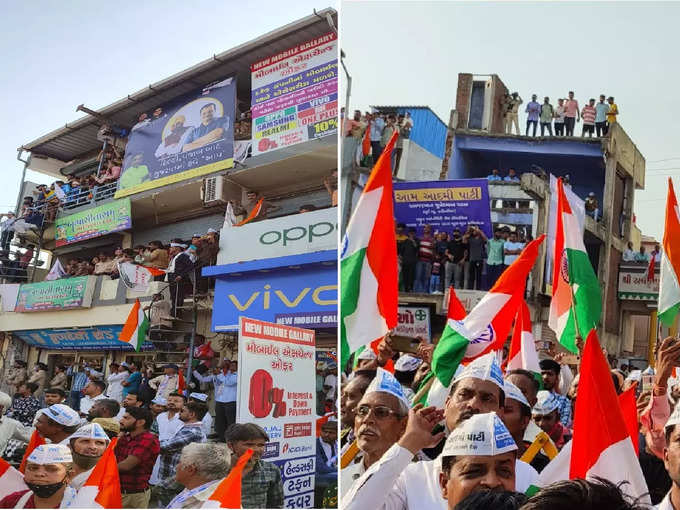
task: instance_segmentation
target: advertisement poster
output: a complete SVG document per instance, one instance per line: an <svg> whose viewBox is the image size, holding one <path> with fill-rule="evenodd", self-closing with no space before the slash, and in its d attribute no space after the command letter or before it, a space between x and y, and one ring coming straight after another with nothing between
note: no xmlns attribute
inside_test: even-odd
<svg viewBox="0 0 680 510"><path fill-rule="evenodd" d="M492 228L490 212L490 204L487 179L460 179L459 180L437 181L402 182L394 184L394 213L398 222L406 224L407 229L413 226L417 231L417 237L422 235L424 225L428 224L432 226L434 232L451 232L457 227L464 234L469 225L477 225L490 239L492 235Z"/></svg>
<svg viewBox="0 0 680 510"><path fill-rule="evenodd" d="M430 316L430 311L428 307L416 307L398 306L398 322L394 332L397 335L414 338L419 337L431 342Z"/></svg>
<svg viewBox="0 0 680 510"><path fill-rule="evenodd" d="M91 306L97 276L82 276L49 281L20 285L14 312L30 312L82 308Z"/></svg>
<svg viewBox="0 0 680 510"><path fill-rule="evenodd" d="M234 142L233 137L235 110L235 81L231 78L186 95L165 105L161 105L131 129L125 153L121 175L115 197L118 198L226 169L233 167Z"/></svg>
<svg viewBox="0 0 680 510"><path fill-rule="evenodd" d="M131 209L130 198L112 202L64 217L58 218L55 225L55 238L57 247L131 228Z"/></svg>
<svg viewBox="0 0 680 510"><path fill-rule="evenodd" d="M131 344L118 340L122 329L122 325L113 325L111 326L101 326L89 328L63 329L45 329L18 331L14 334L27 344L46 349L61 350L135 350ZM145 341L142 345L141 350L154 350L152 342Z"/></svg>
<svg viewBox="0 0 680 510"><path fill-rule="evenodd" d="M314 503L314 482L316 449L315 356L315 335L314 331L240 317L238 349L238 370L237 423L256 423L266 430L270 438L262 459L277 464L281 471L284 491L284 508L312 508Z"/></svg>
<svg viewBox="0 0 680 510"><path fill-rule="evenodd" d="M315 139L336 134L338 126L338 50L336 33L329 33L251 65L252 94L251 98L252 120L252 156Z"/></svg>

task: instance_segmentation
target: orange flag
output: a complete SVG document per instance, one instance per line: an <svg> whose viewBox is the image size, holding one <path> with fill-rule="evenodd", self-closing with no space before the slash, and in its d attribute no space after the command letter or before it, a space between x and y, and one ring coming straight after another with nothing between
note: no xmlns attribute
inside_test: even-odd
<svg viewBox="0 0 680 510"><path fill-rule="evenodd" d="M233 226L241 226L248 223L257 217L260 213L262 209L263 205L264 198L261 198L256 204L255 206L246 218Z"/></svg>
<svg viewBox="0 0 680 510"><path fill-rule="evenodd" d="M231 470L227 477L222 480L213 493L200 508L220 508L237 509L241 508L241 487L243 471L247 463L253 455L253 450L249 449L238 459L236 464Z"/></svg>
<svg viewBox="0 0 680 510"><path fill-rule="evenodd" d="M458 298L456 294L453 286L449 286L449 301L447 313L447 319L463 320L467 314L463 305Z"/></svg>
<svg viewBox="0 0 680 510"><path fill-rule="evenodd" d="M27 447L21 463L19 469L21 473L25 472L26 461L34 449L39 446L45 444L44 438L39 434L37 430L34 430Z"/></svg>
<svg viewBox="0 0 680 510"><path fill-rule="evenodd" d="M635 394L637 383L634 383L630 388L619 395L619 404L631 439L636 453L639 455L639 429Z"/></svg>
<svg viewBox="0 0 680 510"><path fill-rule="evenodd" d="M110 443L102 456L97 463L87 480L77 494L71 505L76 508L95 508L99 507L109 509L116 509L122 507L121 489L117 461L114 451L118 438L114 438Z"/></svg>
<svg viewBox="0 0 680 510"><path fill-rule="evenodd" d="M182 371L179 371L178 374L178 390L177 388L178 393L182 394L184 391L186 387L186 383Z"/></svg>
<svg viewBox="0 0 680 510"><path fill-rule="evenodd" d="M371 147L370 132L371 125L369 121L366 129L362 143L362 152L364 157L368 155L370 152Z"/></svg>

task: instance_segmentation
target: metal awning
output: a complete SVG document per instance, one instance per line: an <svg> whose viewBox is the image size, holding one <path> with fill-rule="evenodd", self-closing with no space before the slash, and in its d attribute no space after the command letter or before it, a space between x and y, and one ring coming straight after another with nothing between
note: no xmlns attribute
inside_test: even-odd
<svg viewBox="0 0 680 510"><path fill-rule="evenodd" d="M336 25L338 13L330 7L277 29L253 40L219 54L177 74L153 84L114 103L98 110L98 113L110 119L112 123L127 127L133 126L141 113L148 112L156 107L217 80L235 76L237 80L237 97L250 97L251 79L250 64L332 31L326 20L327 15L331 15ZM85 116L20 147L18 150L30 151L33 155L51 157L66 163L101 148L101 143L96 137L101 122L91 116Z"/></svg>

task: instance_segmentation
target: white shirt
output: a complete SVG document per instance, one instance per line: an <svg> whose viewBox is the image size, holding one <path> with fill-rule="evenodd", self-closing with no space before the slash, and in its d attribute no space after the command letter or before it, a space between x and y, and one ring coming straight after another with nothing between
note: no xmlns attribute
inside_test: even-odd
<svg viewBox="0 0 680 510"><path fill-rule="evenodd" d="M115 399L118 403L122 402L123 396L123 389L122 382L126 380L130 376L129 372L125 371L111 374L107 377L108 387L107 392L110 399Z"/></svg>
<svg viewBox="0 0 680 510"><path fill-rule="evenodd" d="M524 248L524 243L518 242L514 242L506 241L504 244L504 249L511 250L520 250ZM515 254L513 255L504 255L504 264L509 266L513 262L518 258L519 254Z"/></svg>
<svg viewBox="0 0 680 510"><path fill-rule="evenodd" d="M340 496L342 499L350 489L356 480L364 474L366 470L364 466L363 455L359 454L346 467L340 470L340 478L341 488Z"/></svg>
<svg viewBox="0 0 680 510"><path fill-rule="evenodd" d="M635 253L634 251L630 249L626 249L623 253L623 261L628 262L634 261Z"/></svg>
<svg viewBox="0 0 680 510"><path fill-rule="evenodd" d="M171 438L182 428L184 424L179 417L179 413L177 413L171 418L168 417L168 411L161 413L156 417L159 432L158 435L159 441L167 440ZM153 468L149 483L153 485L157 485L162 481L159 477L160 463L160 455L159 455Z"/></svg>
<svg viewBox="0 0 680 510"><path fill-rule="evenodd" d="M202 427L203 431L206 436L210 435L212 431L212 427L213 419L210 413L211 412L207 412L202 420Z"/></svg>
<svg viewBox="0 0 680 510"><path fill-rule="evenodd" d="M33 429L32 427L24 425L15 419L5 416L0 416L0 452L4 451L9 439L15 439L28 443L30 439Z"/></svg>
<svg viewBox="0 0 680 510"><path fill-rule="evenodd" d="M215 388L215 401L223 403L236 402L237 390L238 374L235 372L227 371L227 374L221 373L214 375L210 375L204 376L196 371L193 371L193 376L201 382L204 383L212 383Z"/></svg>
<svg viewBox="0 0 680 510"><path fill-rule="evenodd" d="M439 482L439 475L441 471L441 456L432 461L411 462L414 454L396 443L358 479L342 499L340 507L346 510L372 509L379 510L447 510L447 501L442 497ZM538 473L529 465L517 459L516 464L516 492L523 492L538 479ZM392 487L387 492L385 487Z"/></svg>
<svg viewBox="0 0 680 510"><path fill-rule="evenodd" d="M330 387L326 395L327 399L335 400L335 391L337 384L337 377L332 374L328 374L324 381L324 386Z"/></svg>
<svg viewBox="0 0 680 510"><path fill-rule="evenodd" d="M670 491L671 493L670 489L669 491L661 502L657 505L653 507L656 510L675 510L670 500Z"/></svg>
<svg viewBox="0 0 680 510"><path fill-rule="evenodd" d="M80 399L80 413L87 415L89 411L94 404L95 401L108 398L103 393L93 397L87 396L87 395Z"/></svg>

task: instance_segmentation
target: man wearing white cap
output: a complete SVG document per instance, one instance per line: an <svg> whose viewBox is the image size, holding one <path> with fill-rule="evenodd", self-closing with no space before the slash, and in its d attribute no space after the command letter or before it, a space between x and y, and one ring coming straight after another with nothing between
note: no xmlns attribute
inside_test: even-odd
<svg viewBox="0 0 680 510"><path fill-rule="evenodd" d="M167 411L160 413L156 418L151 428L152 432L157 433L159 441L166 441L170 439L182 428L184 423L180 418L179 414L183 407L185 402L185 397L177 393L173 393L168 396L166 403ZM152 485L157 485L163 480L159 477L160 463L160 454L155 463L149 482Z"/></svg>
<svg viewBox="0 0 680 510"><path fill-rule="evenodd" d="M663 451L664 461L664 465L672 481L671 488L659 505L655 507L658 510L674 510L680 508L680 427L676 427L680 422L680 407L676 406L665 426L665 432L666 446Z"/></svg>
<svg viewBox="0 0 680 510"><path fill-rule="evenodd" d="M167 407L167 400L161 396L157 396L153 399L152 399L149 407L155 419L162 413L166 411Z"/></svg>
<svg viewBox="0 0 680 510"><path fill-rule="evenodd" d="M370 348L366 348L358 355L357 360L357 364L356 369L359 370L375 369L377 366L377 356L374 351Z"/></svg>
<svg viewBox="0 0 680 510"><path fill-rule="evenodd" d="M516 486L515 477L515 470L517 455L517 447L510 433L501 420L495 413L476 414L449 435L441 455L441 471L439 480L443 497L451 510L471 493L482 490L501 491L514 491Z"/></svg>
<svg viewBox="0 0 680 510"><path fill-rule="evenodd" d="M538 392L537 397L537 401L532 410L533 420L542 430L548 434L558 449L561 449L571 436L570 431L560 423L560 403L555 394L549 391L543 390Z"/></svg>
<svg viewBox="0 0 680 510"><path fill-rule="evenodd" d="M415 394L411 386L417 370L423 360L410 354L403 354L396 362L394 366L395 370L394 374L396 379L399 381L402 386L405 395L410 402Z"/></svg>
<svg viewBox="0 0 680 510"><path fill-rule="evenodd" d="M68 486L69 474L72 464L71 450L66 445L51 444L36 446L27 459L24 477L28 490L11 493L0 500L0 508L59 508L63 501L70 501L75 495L75 490Z"/></svg>
<svg viewBox="0 0 680 510"><path fill-rule="evenodd" d="M212 432L212 428L213 420L212 416L209 410L201 421L202 428L206 436L209 436ZM207 406L208 397L206 394L202 393L192 392L189 396L189 401L199 401L205 403Z"/></svg>
<svg viewBox="0 0 680 510"><path fill-rule="evenodd" d="M82 421L77 411L63 404L56 404L38 411L35 426L36 429L42 437L47 439L52 443L58 443L68 446L68 438L81 426Z"/></svg>
<svg viewBox="0 0 680 510"><path fill-rule="evenodd" d="M73 467L70 476L71 482L68 484L77 491L82 487L89 477L98 461L111 441L102 426L97 423L88 423L77 430L68 438L73 460Z"/></svg>
<svg viewBox="0 0 680 510"><path fill-rule="evenodd" d="M419 404L411 410L407 430L398 442L389 449L355 484L342 501L343 509L405 510L410 509L446 509L446 504L442 498L439 480L441 472L441 455L433 461L411 463L412 456L422 449L432 447L440 442L445 433L432 435L433 429L444 417L447 431L454 431L469 419L478 414L494 412L502 414L505 397L503 375L493 352L472 361L455 377L443 410L432 407L424 408ZM516 476L514 490L524 492L538 477L537 472L529 465L517 459L515 468ZM392 487L386 494L385 487Z"/></svg>
<svg viewBox="0 0 680 510"><path fill-rule="evenodd" d="M404 393L401 385L392 374L378 367L377 372L355 409L354 431L359 451L349 464L340 472L342 496L348 492L354 483L371 465L380 460L384 453L398 441L405 431L410 404Z"/></svg>

